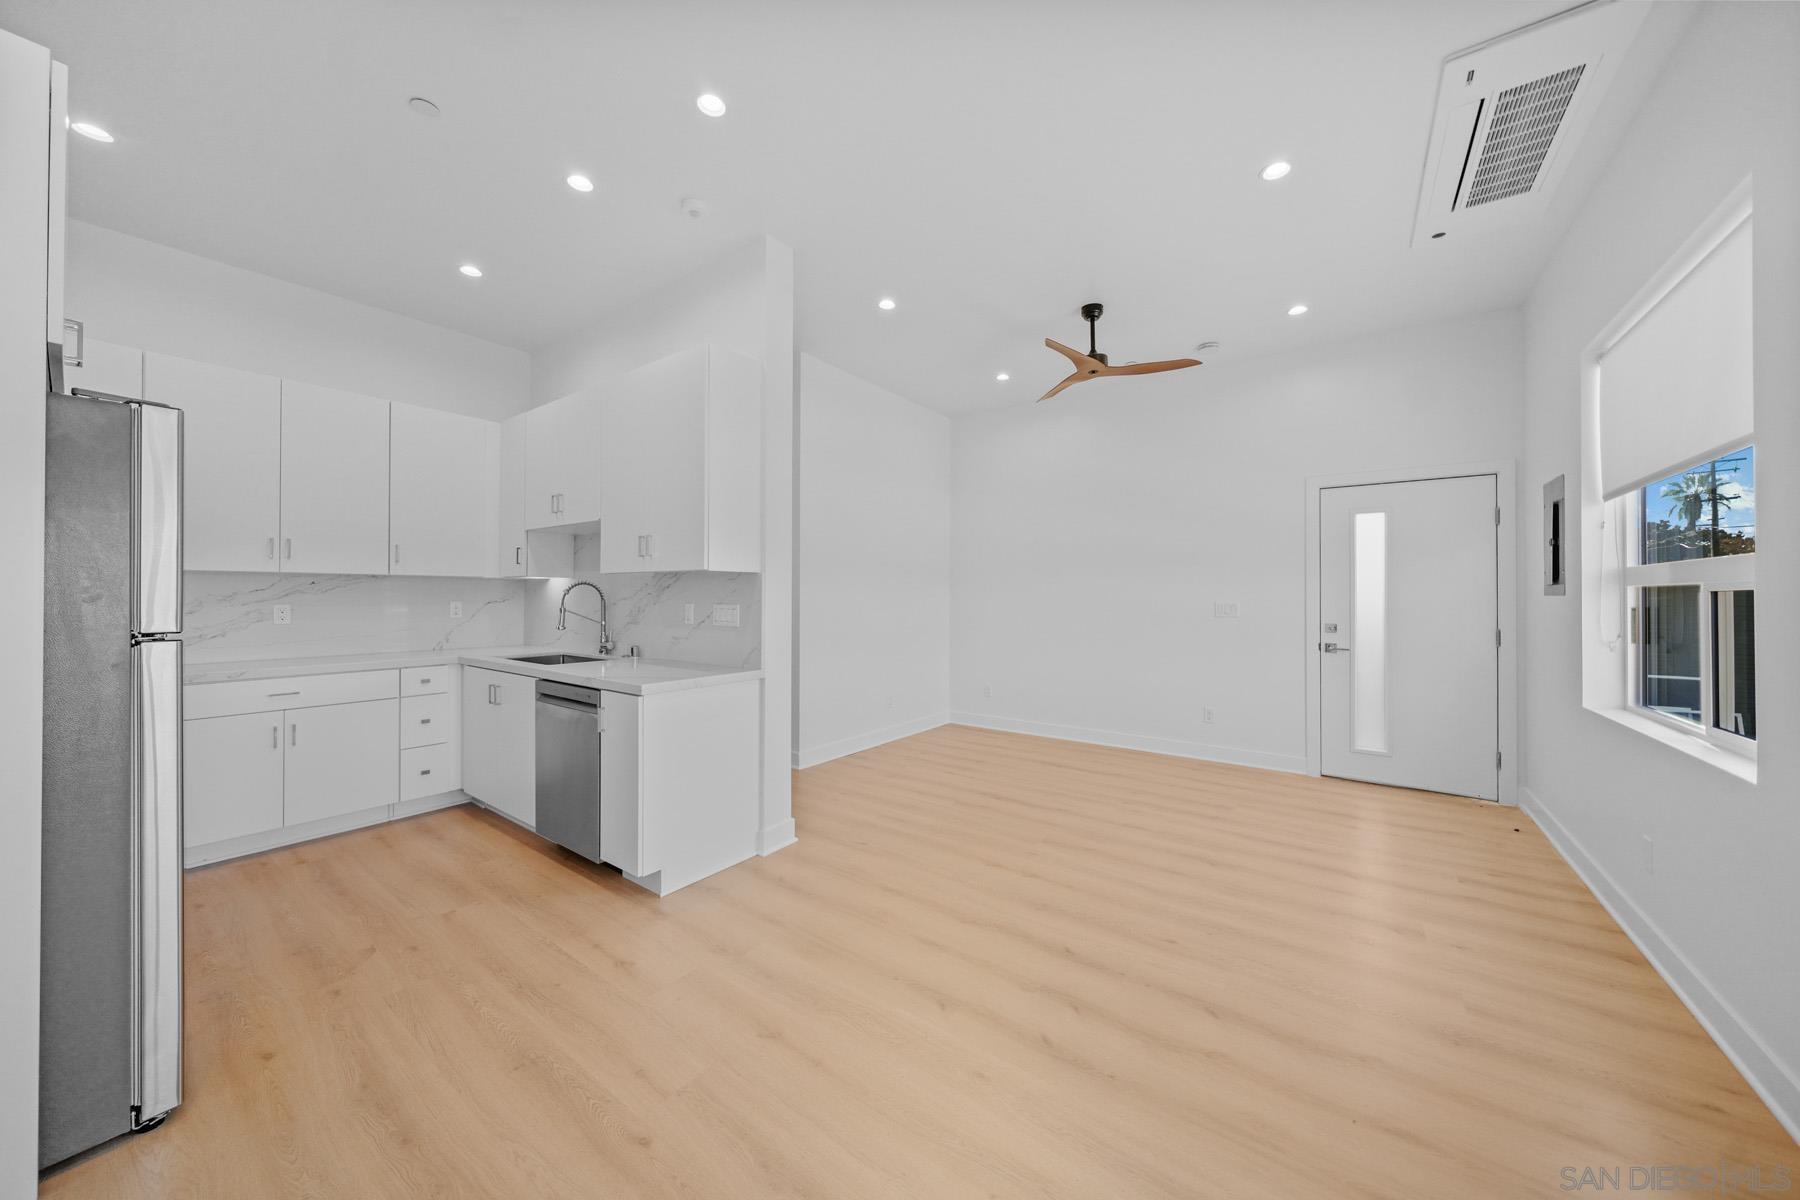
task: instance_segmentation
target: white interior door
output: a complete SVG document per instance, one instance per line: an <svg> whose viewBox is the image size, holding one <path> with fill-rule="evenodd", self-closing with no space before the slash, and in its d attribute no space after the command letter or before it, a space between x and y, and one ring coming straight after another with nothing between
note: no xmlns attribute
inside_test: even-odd
<svg viewBox="0 0 1800 1200"><path fill-rule="evenodd" d="M1327 775L1488 799L1498 799L1498 574L1497 479L1492 474L1320 489L1320 690L1321 767Z"/></svg>

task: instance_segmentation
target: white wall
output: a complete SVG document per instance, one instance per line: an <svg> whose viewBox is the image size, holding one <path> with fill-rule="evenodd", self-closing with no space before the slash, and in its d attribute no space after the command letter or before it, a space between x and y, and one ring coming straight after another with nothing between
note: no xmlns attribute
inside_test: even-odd
<svg viewBox="0 0 1800 1200"><path fill-rule="evenodd" d="M952 709L961 721L1290 770L1305 770L1305 712L1304 477L1382 468L1409 469L1515 457L1520 439L1522 332L1517 311L1461 319L1239 364L1223 361L1182 372L1084 384L1048 401L956 423L952 555ZM1237 618L1214 618L1215 602L1236 603Z"/></svg>
<svg viewBox="0 0 1800 1200"><path fill-rule="evenodd" d="M101 340L463 414L499 419L529 407L530 359L525 352L82 222L69 223L66 311L71 318L84 321L88 335Z"/></svg>
<svg viewBox="0 0 1800 1200"><path fill-rule="evenodd" d="M1526 309L1527 375L1522 491L1533 498L1545 480L1566 473L1570 498L1582 495L1579 354L1737 185L1753 175L1759 611L1773 616L1758 624L1760 780L1753 785L1583 708L1580 573L1564 598L1522 593L1525 803L1794 1131L1800 1133L1800 889L1794 858L1800 832L1800 629L1788 618L1800 596L1800 342L1800 135L1800 6L1722 3L1704 5L1538 282ZM1521 561L1536 562L1538 522L1521 530ZM1592 512L1584 514L1582 545L1598 547ZM1644 867L1642 837L1655 840L1654 874Z"/></svg>
<svg viewBox="0 0 1800 1200"><path fill-rule="evenodd" d="M48 158L50 56L46 50L0 29L0 429L0 564L0 625L7 633L0 641L0 1107L0 1198L35 1195L37 1169L41 883L44 456Z"/></svg>
<svg viewBox="0 0 1800 1200"><path fill-rule="evenodd" d="M654 295L643 298L539 349L533 356L533 403L540 403L610 379L675 352L711 343L751 356L762 364L764 493L760 652L764 675L762 824L758 851L766 854L792 841L791 782L793 644L794 294L792 249L771 238L759 237ZM562 587L561 583L539 583L536 588Z"/></svg>
<svg viewBox="0 0 1800 1200"><path fill-rule="evenodd" d="M800 356L800 438L796 764L802 768L941 724L949 711L949 575L951 427L949 419L809 355Z"/></svg>

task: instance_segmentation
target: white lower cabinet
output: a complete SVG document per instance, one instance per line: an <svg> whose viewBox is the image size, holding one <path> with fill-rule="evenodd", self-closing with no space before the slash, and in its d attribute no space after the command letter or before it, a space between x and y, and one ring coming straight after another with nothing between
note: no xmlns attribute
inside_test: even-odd
<svg viewBox="0 0 1800 1200"><path fill-rule="evenodd" d="M184 842L186 866L195 866L460 802L459 665L447 664L404 671L406 698L402 699L401 671L385 670L192 685L184 690Z"/></svg>
<svg viewBox="0 0 1800 1200"><path fill-rule="evenodd" d="M183 804L185 841L188 846L206 845L277 829L283 824L284 725L281 711L189 720L184 723L185 774Z"/></svg>
<svg viewBox="0 0 1800 1200"><path fill-rule="evenodd" d="M535 775L535 682L534 678L465 666L462 693L462 788L471 796L528 827L535 827L536 814Z"/></svg>
<svg viewBox="0 0 1800 1200"><path fill-rule="evenodd" d="M399 744L398 737L398 701L390 699L355 704L333 705L285 712L287 742L284 775L284 824L291 826L394 803L398 797Z"/></svg>

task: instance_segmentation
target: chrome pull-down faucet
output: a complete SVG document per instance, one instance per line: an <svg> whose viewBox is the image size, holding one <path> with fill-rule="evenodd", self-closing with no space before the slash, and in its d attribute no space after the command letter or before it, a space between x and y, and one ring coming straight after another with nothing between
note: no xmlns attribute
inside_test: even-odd
<svg viewBox="0 0 1800 1200"><path fill-rule="evenodd" d="M557 630L566 630L567 601L570 594L579 587L588 587L593 589L601 601L600 630L600 641L598 647L598 653L603 656L611 653L615 645L608 632L607 619L607 602L603 591L595 584L586 580L576 580L563 591L559 607Z"/></svg>

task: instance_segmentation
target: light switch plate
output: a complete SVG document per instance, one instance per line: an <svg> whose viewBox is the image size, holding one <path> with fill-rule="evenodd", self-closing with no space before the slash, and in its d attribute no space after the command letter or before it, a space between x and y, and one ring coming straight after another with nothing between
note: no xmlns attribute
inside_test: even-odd
<svg viewBox="0 0 1800 1200"><path fill-rule="evenodd" d="M712 611L712 622L715 626L733 628L740 627L740 606L736 604L714 604Z"/></svg>
<svg viewBox="0 0 1800 1200"><path fill-rule="evenodd" d="M273 624L278 625L290 625L292 618L291 606L284 604L273 605Z"/></svg>
<svg viewBox="0 0 1800 1200"><path fill-rule="evenodd" d="M461 601L451 601L449 607L449 616L454 619L463 617L463 607Z"/></svg>
<svg viewBox="0 0 1800 1200"><path fill-rule="evenodd" d="M683 621L685 625L694 625L696 620L695 605L692 603L686 603L683 607Z"/></svg>

